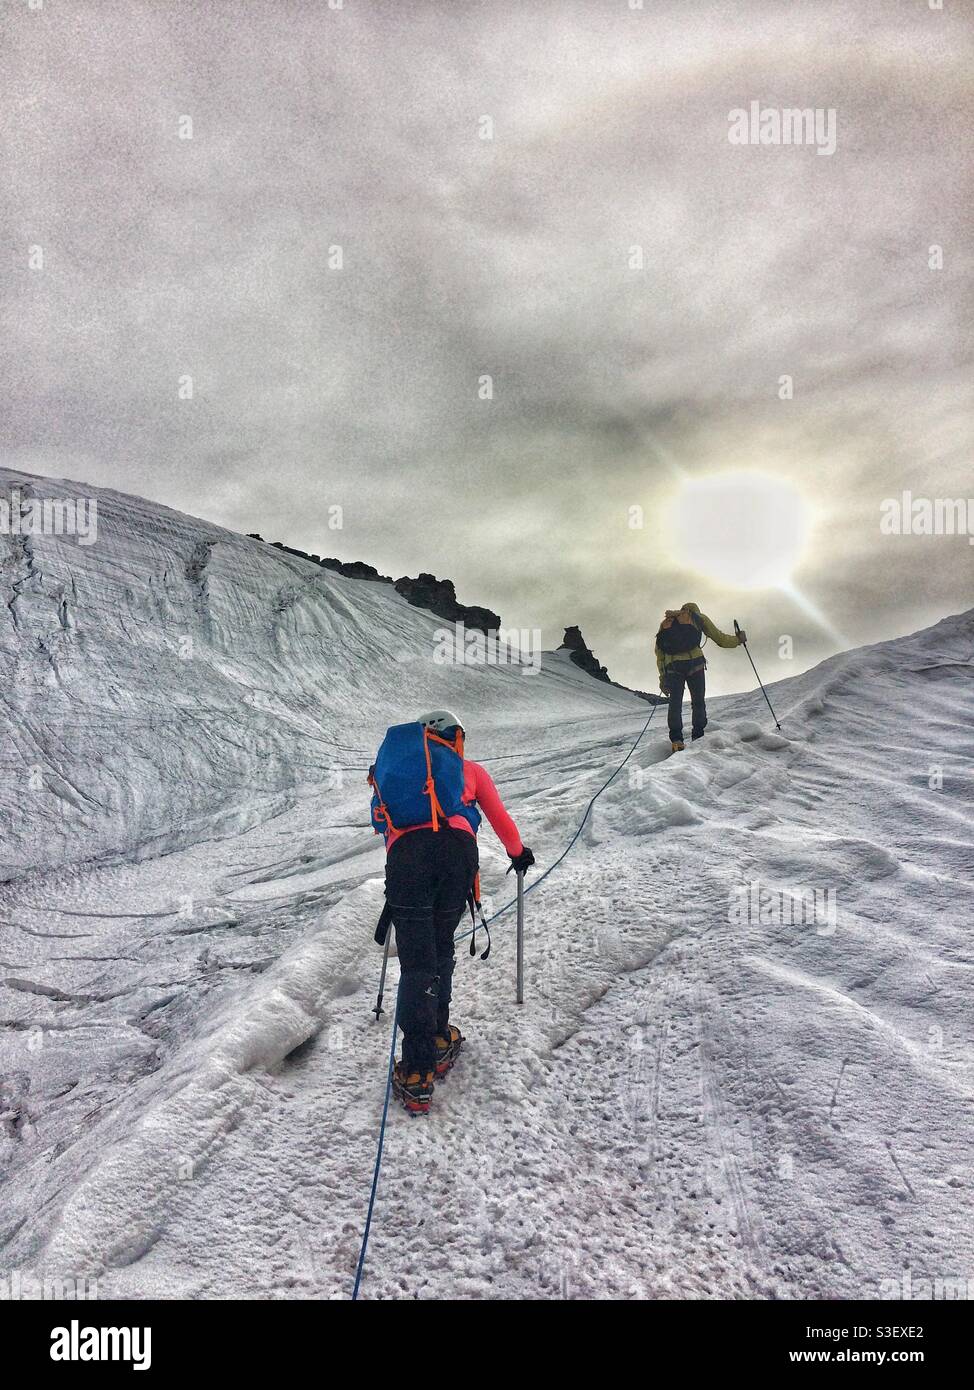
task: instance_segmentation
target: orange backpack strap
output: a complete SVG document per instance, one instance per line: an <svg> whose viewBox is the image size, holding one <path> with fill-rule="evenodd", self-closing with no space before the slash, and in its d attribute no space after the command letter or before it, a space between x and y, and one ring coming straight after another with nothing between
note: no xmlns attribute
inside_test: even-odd
<svg viewBox="0 0 974 1390"><path fill-rule="evenodd" d="M382 797L381 790L374 774L374 768L370 768L368 776L368 784L373 787L378 798L379 803L376 812L376 816L385 822L388 829L394 833L398 833Z"/></svg>
<svg viewBox="0 0 974 1390"><path fill-rule="evenodd" d="M424 728L424 749L426 758L427 774L427 779L424 790L430 799L432 818L432 827L435 833L439 830L439 817L445 818L442 808L437 798L432 770L429 743L430 738L437 737L428 730ZM439 743L446 741L438 739Z"/></svg>
<svg viewBox="0 0 974 1390"><path fill-rule="evenodd" d="M464 752L464 742L462 730L458 730L455 740L451 741L441 737L430 729L424 727L424 745L426 756L428 778L424 789L431 801L434 832L439 829L438 818L447 819L442 807L436 796L430 757L429 742L434 741L456 753L462 760Z"/></svg>
<svg viewBox="0 0 974 1390"><path fill-rule="evenodd" d="M456 739L452 741L443 738L430 729L426 729L425 734L428 739L441 744L457 754L462 758L463 754L463 736L462 731L458 731Z"/></svg>

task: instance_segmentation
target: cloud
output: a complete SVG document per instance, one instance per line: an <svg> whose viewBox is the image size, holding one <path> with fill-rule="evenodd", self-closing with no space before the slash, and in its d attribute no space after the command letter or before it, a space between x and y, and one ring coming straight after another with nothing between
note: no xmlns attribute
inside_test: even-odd
<svg viewBox="0 0 974 1390"><path fill-rule="evenodd" d="M366 4L137 3L102 0L6 15L4 184L10 190L4 232L16 265L3 313L4 462L145 494L215 521L398 573L430 569L454 578L464 599L491 605L510 623L552 631L576 621L614 676L643 687L653 679L647 644L661 608L691 592L723 624L745 597L709 588L669 553L657 519L679 476L745 464L787 476L818 502L821 520L799 583L849 640L872 641L973 602L967 545L878 536L878 501L903 486L956 494L970 474L970 256L965 221L970 198L970 33L961 16L902 1L863 13L828 1L801 9L756 1L733 7L562 3ZM736 147L727 141L728 111L751 102L836 109L838 149ZM783 595L764 595L758 611L770 652L780 632L799 634L797 669L828 653L828 638ZM343 505L345 531L326 531L325 507ZM646 531L628 529L630 506L646 507ZM43 247L44 270L27 269L27 247ZM794 377L794 400L777 398L780 375ZM927 267L932 243L944 246L944 270ZM177 398L182 375L193 376L193 400ZM188 114L194 138L179 139L178 120ZM738 679L714 665L714 688Z"/></svg>

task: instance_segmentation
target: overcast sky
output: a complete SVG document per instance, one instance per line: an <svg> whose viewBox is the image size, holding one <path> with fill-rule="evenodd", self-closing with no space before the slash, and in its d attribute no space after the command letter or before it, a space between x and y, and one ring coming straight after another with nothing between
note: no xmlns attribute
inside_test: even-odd
<svg viewBox="0 0 974 1390"><path fill-rule="evenodd" d="M461 600L488 605L556 647L565 623L577 623L616 679L655 687L651 643L662 609L694 597L721 627L744 620L771 678L801 670L837 647L897 635L974 604L974 550L964 537L881 536L880 501L899 492L973 498L971 408L972 8L955 0L934 11L925 0L739 0L736 4L658 0L481 0L172 0L1 0L3 292L0 459L9 466L129 490L221 524L324 554L369 561L393 576L427 570L455 579ZM820 618L780 591L743 592L700 576L674 546L666 511L681 480L746 467L789 481L809 500L814 525L793 584ZM836 149L730 144L729 112L750 104L835 110ZM719 652L710 665L714 690L748 686L744 659ZM776 656L781 633L796 642L790 666ZM327 529L327 507L343 507L343 529ZM778 398L783 374L794 378L794 399ZM943 269L929 268L930 246L943 247ZM644 528L630 529L630 507L644 508ZM493 400L479 399L482 375L493 378ZM193 399L178 398L182 376L193 377Z"/></svg>

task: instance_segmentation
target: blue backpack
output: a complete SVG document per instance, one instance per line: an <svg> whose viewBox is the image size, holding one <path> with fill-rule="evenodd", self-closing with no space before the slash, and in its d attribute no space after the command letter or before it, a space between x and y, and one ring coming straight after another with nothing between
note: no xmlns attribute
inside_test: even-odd
<svg viewBox="0 0 974 1390"><path fill-rule="evenodd" d="M371 808L371 823L378 834L430 825L438 831L440 821L458 814L467 815L473 808L463 806L464 776L463 758L457 748L417 721L389 727L367 778L373 789Z"/></svg>

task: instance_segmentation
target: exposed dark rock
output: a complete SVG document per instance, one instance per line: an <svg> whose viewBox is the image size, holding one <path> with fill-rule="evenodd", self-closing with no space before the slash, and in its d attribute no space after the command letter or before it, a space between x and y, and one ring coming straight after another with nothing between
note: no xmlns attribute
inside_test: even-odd
<svg viewBox="0 0 974 1390"><path fill-rule="evenodd" d="M668 702L657 693L646 692L639 690L630 690L634 695L652 704L665 704ZM619 687L624 688L629 689L626 687Z"/></svg>
<svg viewBox="0 0 974 1390"><path fill-rule="evenodd" d="M498 615L483 607L464 605L457 600L454 583L447 579L439 580L431 574L422 573L416 578L403 577L395 581L395 589L412 605L424 608L449 622L463 622L467 628L485 633L499 629L502 621Z"/></svg>
<svg viewBox="0 0 974 1390"><path fill-rule="evenodd" d="M280 542L272 542L272 546L294 556L320 564L319 557L311 555L298 549L290 547Z"/></svg>
<svg viewBox="0 0 974 1390"><path fill-rule="evenodd" d="M280 542L272 542L273 547L295 556L309 561L322 567L339 573L346 577L377 582L392 583L391 577L381 575L374 567L359 561L349 562L342 562L337 559L328 557L323 558L286 545ZM261 539L258 535L252 538Z"/></svg>
<svg viewBox="0 0 974 1390"><path fill-rule="evenodd" d="M606 667L600 664L592 651L587 645L578 626L570 626L565 629L564 638L560 650L568 650L572 661L596 679L611 683Z"/></svg>
<svg viewBox="0 0 974 1390"><path fill-rule="evenodd" d="M343 576L373 582L392 583L392 577L381 575L375 567L359 561L347 562L342 562L332 558L324 558L319 563L324 567L342 574Z"/></svg>
<svg viewBox="0 0 974 1390"><path fill-rule="evenodd" d="M440 580L430 573L422 573L415 578L405 576L394 581L388 576L381 575L375 567L359 561L343 562L331 557L322 558L274 541L275 548L352 579L391 584L412 605L422 608L451 623L461 622L469 629L488 633L497 631L501 626L501 617L485 607L461 604L456 596L454 583L447 579ZM605 666L600 663L586 643L578 626L566 627L561 649L569 652L572 661L594 678L622 689L629 689L611 680ZM662 703L657 695L641 691L630 692L651 703ZM250 538L262 540L258 533L250 533Z"/></svg>
<svg viewBox="0 0 974 1390"><path fill-rule="evenodd" d="M566 627L563 642L559 650L567 650L572 661L594 678L613 685L620 689L630 689L610 679L606 666L599 663L594 654L588 646L578 626ZM647 692L633 690L629 692L653 704L662 703L660 696Z"/></svg>

